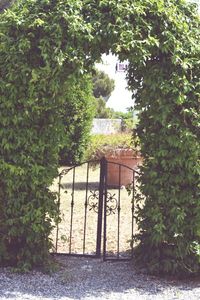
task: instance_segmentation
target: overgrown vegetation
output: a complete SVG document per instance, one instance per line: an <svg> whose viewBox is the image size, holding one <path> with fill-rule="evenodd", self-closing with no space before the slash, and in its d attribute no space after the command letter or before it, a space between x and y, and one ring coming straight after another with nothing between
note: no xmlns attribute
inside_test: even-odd
<svg viewBox="0 0 200 300"><path fill-rule="evenodd" d="M0 70L1 74L0 89L0 170L1 174L0 183L0 265L12 265L23 270L27 270L34 266L44 265L48 259L51 246L50 233L52 229L51 219L57 220L57 207L55 201L56 197L48 188L57 174L59 146L63 143L63 124L61 116L65 111L66 87L70 85L73 79L79 77L88 64L93 65L92 60L101 57L97 52L93 59L87 46L91 42L92 28L90 24L84 22L80 12L80 2L40 1L18 1L18 5L0 15ZM71 95L67 95L69 100Z"/></svg>
<svg viewBox="0 0 200 300"><path fill-rule="evenodd" d="M169 1L171 7L167 7L168 2L162 1L152 2L147 7L142 9L144 22L148 22L148 27L143 28L142 37L143 37L142 45L139 40L135 41L135 47L140 48L141 54L138 58L132 53L130 57L130 62L128 76L130 85L135 94L136 108L139 112L139 123L135 132L140 140L141 153L145 160L141 172L140 182L142 196L138 195L137 221L141 233L135 237L139 244L136 254L139 263L144 265L150 272L158 274L178 274L182 276L186 274L198 274L200 263L200 136L200 87L199 82L200 68L199 51L200 25L195 6L187 4L183 1ZM141 197L145 199L145 206L140 206ZM134 30L134 26L130 26L129 31Z"/></svg>
<svg viewBox="0 0 200 300"><path fill-rule="evenodd" d="M110 96L114 88L114 80L110 79L108 75L101 71L94 69L90 75L80 75L70 80L67 84L65 92L65 98L64 109L61 115L62 121L63 119L64 131L63 141L59 155L59 163L62 165L71 165L80 163L83 161L89 140L93 117L102 118L114 118L114 110L106 107L106 101Z"/></svg>
<svg viewBox="0 0 200 300"><path fill-rule="evenodd" d="M129 148L133 148L133 144L132 135L123 133L124 134L112 134L108 135L98 134L92 136L87 148L86 155L86 159L89 160L97 160L102 158L108 151L117 149L121 148L124 149Z"/></svg>
<svg viewBox="0 0 200 300"><path fill-rule="evenodd" d="M57 219L55 197L48 188L57 173L57 164L59 147L62 143L63 129L60 119L64 104L66 82L91 70L95 62L103 52L108 53L109 49L123 60L128 59L130 63L128 73L129 85L136 100L139 120L136 132L140 140L144 164L141 170L141 192L145 199L145 206L138 209L138 225L141 233L136 237L139 243L137 254L138 262L146 267L151 273L178 274L198 274L200 265L200 103L200 63L199 58L200 24L196 6L181 0L144 0L143 2L135 0L73 1L54 1L46 0L24 1L20 0L18 5L0 16L0 138L0 169L1 173L0 184L0 265L10 264L26 269L42 264L46 261L51 243L48 236L52 228L51 218Z"/></svg>
<svg viewBox="0 0 200 300"><path fill-rule="evenodd" d="M129 133L133 131L138 123L138 118L134 111L133 107L129 108L127 112L114 112L114 118L118 118L122 120L122 131L125 132L129 132Z"/></svg>
<svg viewBox="0 0 200 300"><path fill-rule="evenodd" d="M90 134L92 123L93 118L96 110L96 105L95 100L93 96L93 89L91 80L90 76L82 76L78 78L73 78L71 81L67 82L65 93L65 99L63 112L61 113L61 117L63 121L64 127L63 135L64 134L60 152L59 153L59 164L64 165L78 164L83 160L88 143L90 138Z"/></svg>
<svg viewBox="0 0 200 300"><path fill-rule="evenodd" d="M61 119L62 117L64 127L63 136L63 141L59 155L59 161L60 165L71 165L80 163L85 159L91 159L89 154L93 150L87 150L96 146L93 143L94 139L90 134L93 117L102 118L120 118L122 121L122 131L131 133L136 123L136 118L133 118L133 113L130 111L126 113L116 112L112 109L106 107L106 102L112 93L114 86L114 80L110 79L108 75L101 71L95 70L95 75L85 75L70 79L67 83L65 89L65 93L64 108L61 114ZM119 148L124 137L124 143L125 142L126 135L122 135L121 139L119 134L116 137L111 135L110 145L112 145L112 141L119 139ZM103 139L103 143L108 139L102 135ZM126 144L129 144L129 137L128 140Z"/></svg>

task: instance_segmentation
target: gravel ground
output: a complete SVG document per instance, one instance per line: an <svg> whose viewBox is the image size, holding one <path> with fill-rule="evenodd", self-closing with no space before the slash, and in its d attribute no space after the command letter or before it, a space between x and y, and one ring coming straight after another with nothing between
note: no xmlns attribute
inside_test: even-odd
<svg viewBox="0 0 200 300"><path fill-rule="evenodd" d="M21 300L29 299L34 300L39 299L49 299L53 300L58 299L88 299L106 299L121 300L125 299L130 300L135 299L139 300L148 299L162 300L169 299L189 299L193 300L200 299L200 280L190 281L180 281L161 279L134 271L133 263L127 262L103 262L98 259L90 259L70 257L57 257L60 265L59 271L49 275L34 271L27 274L13 274L8 268L0 269L0 299Z"/></svg>

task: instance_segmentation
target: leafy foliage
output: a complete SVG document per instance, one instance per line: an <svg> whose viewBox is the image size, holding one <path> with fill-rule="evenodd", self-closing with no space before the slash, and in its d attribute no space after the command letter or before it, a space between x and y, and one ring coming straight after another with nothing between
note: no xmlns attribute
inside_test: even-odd
<svg viewBox="0 0 200 300"><path fill-rule="evenodd" d="M114 114L114 110L112 108L106 107L106 103L104 99L101 96L100 98L96 98L95 100L95 104L96 108L95 118L100 118L100 119L104 118L108 119L106 118L113 118Z"/></svg>
<svg viewBox="0 0 200 300"><path fill-rule="evenodd" d="M115 1L102 1L100 9L101 13L102 35L103 41L109 40L111 44L111 51L118 55L122 61L128 58L129 62L128 79L129 87L133 93L137 106L139 121L136 131L141 147L141 152L144 159L140 180L140 193L137 198L138 205L137 220L140 231L135 238L138 242L138 248L136 253L137 261L142 264L152 273L177 274L198 274L200 265L198 246L200 242L199 230L200 226L200 103L200 88L199 81L200 63L199 59L200 49L199 29L200 23L196 5L182 0L171 0L167 1L159 0L144 0L141 5L141 1L125 1L116 3Z"/></svg>
<svg viewBox="0 0 200 300"><path fill-rule="evenodd" d="M120 118L122 121L122 131L125 132L132 132L138 122L138 120L137 116L133 116L133 108L132 108L127 111L129 112L114 112L113 118Z"/></svg>
<svg viewBox="0 0 200 300"><path fill-rule="evenodd" d="M96 100L95 102L96 104L96 110L95 117L98 118L112 118L114 113L114 110L106 107L106 103L114 89L115 85L114 80L109 77L105 72L95 69L92 77L93 89L93 94Z"/></svg>
<svg viewBox="0 0 200 300"><path fill-rule="evenodd" d="M7 8L12 4L14 4L12 3L16 0L0 0L0 11L2 11Z"/></svg>
<svg viewBox="0 0 200 300"><path fill-rule="evenodd" d="M63 120L64 128L64 136L63 141L59 155L60 164L65 165L76 164L81 162L84 156L90 136L91 127L96 107L95 106L95 100L93 96L92 88L92 84L91 80L89 76L83 76L78 78L74 78L67 82L65 93L65 97L64 110L61 116Z"/></svg>
<svg viewBox="0 0 200 300"><path fill-rule="evenodd" d="M63 141L63 126L61 116L63 112L63 105L65 101L66 81L71 81L69 75L77 76L83 72L88 64L92 64L92 58L86 44L91 43L91 24L85 23L80 13L81 7L81 2L43 1L19 1L18 5L0 15L0 68L1 76L0 87L0 167L1 173L0 184L1 188L0 193L0 265L10 265L26 270L34 266L45 264L51 245L50 235L52 228L51 218L57 221L57 207L55 201L55 196L48 188L57 174L57 167L59 146ZM94 60L101 55L96 53ZM87 59L85 57L88 52Z"/></svg>
<svg viewBox="0 0 200 300"><path fill-rule="evenodd" d="M111 94L114 89L115 85L114 80L109 77L105 72L95 69L95 74L94 74L92 79L93 83L93 93L95 98L99 98L101 97L106 101L108 100L111 95Z"/></svg>
<svg viewBox="0 0 200 300"><path fill-rule="evenodd" d="M142 41L133 38L136 49L140 49L141 56L130 55L130 61L128 77L130 86L134 92L140 121L135 132L140 139L141 152L145 160L141 172L140 182L141 186L141 192L138 196L138 203L137 220L140 231L136 238L140 243L136 252L138 261L146 266L151 273L177 274L195 274L199 272L199 254L196 247L200 242L200 142L200 97L199 72L200 68L199 53L199 19L193 6L181 1L170 1L170 6L166 10L167 3L162 1L153 2L143 8L143 22L148 22L148 27L139 28ZM139 204L145 201L145 205Z"/></svg>
<svg viewBox="0 0 200 300"><path fill-rule="evenodd" d="M127 149L133 148L133 144L132 135L123 133L124 134L112 134L108 135L98 134L92 136L89 143L88 142L88 146L86 154L86 159L89 160L98 160L100 159L107 153L111 150L115 150L120 148L124 149L129 148Z"/></svg>
<svg viewBox="0 0 200 300"><path fill-rule="evenodd" d="M77 164L82 161L89 141L92 122L93 117L104 118L111 118L113 114L113 110L106 107L105 99L108 99L114 87L114 80L109 79L108 75L101 71L95 70L95 75L92 77L88 75L80 75L75 78L71 78L66 84L64 109L61 115L65 129L64 130L63 144L61 145L61 149L59 153L59 160L60 164L65 165ZM100 98L93 98L98 97Z"/></svg>
<svg viewBox="0 0 200 300"><path fill-rule="evenodd" d="M138 261L146 266L150 272L174 274L198 273L200 265L199 251L200 239L200 118L200 63L199 59L200 45L199 19L196 6L181 0L133 0L114 0L54 1L46 0L24 1L20 0L18 5L0 15L0 70L1 74L0 89L0 168L1 172L0 185L0 264L12 264L25 269L45 263L51 243L49 237L52 227L50 218L57 218L55 197L48 188L56 175L59 146L63 138L63 128L60 117L63 112L66 84L73 78L90 71L95 61L100 58L101 53L106 53L110 50L124 60L128 58L130 63L128 73L129 86L136 100L140 120L135 133L140 138L141 150L144 160L140 180L141 192L137 198L138 203L145 201L143 207L138 206L138 224L140 231L135 238L140 242L136 253Z"/></svg>

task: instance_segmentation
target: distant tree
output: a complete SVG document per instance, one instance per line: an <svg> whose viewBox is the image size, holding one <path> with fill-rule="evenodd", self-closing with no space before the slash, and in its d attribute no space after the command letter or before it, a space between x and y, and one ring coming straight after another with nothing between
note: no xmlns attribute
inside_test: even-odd
<svg viewBox="0 0 200 300"><path fill-rule="evenodd" d="M114 80L112 79L104 72L96 69L94 75L92 79L93 85L93 94L96 99L96 112L95 117L98 118L112 118L115 111L111 109L106 107L106 103L108 100L115 86Z"/></svg>
<svg viewBox="0 0 200 300"><path fill-rule="evenodd" d="M113 118L114 116L114 110L110 108L108 108L106 107L106 103L103 97L99 97L101 98L96 98L96 112L95 117L98 118Z"/></svg>
<svg viewBox="0 0 200 300"><path fill-rule="evenodd" d="M126 132L131 132L136 126L138 122L138 119L136 115L134 115L135 112L133 107L129 107L128 109L127 107L127 112L123 112L115 111L113 115L113 118L121 119L122 121L122 130Z"/></svg>
<svg viewBox="0 0 200 300"><path fill-rule="evenodd" d="M115 87L115 83L113 79L112 79L104 72L103 71L95 70L95 74L93 77L93 93L96 99L97 98L103 97L104 100L107 101Z"/></svg>

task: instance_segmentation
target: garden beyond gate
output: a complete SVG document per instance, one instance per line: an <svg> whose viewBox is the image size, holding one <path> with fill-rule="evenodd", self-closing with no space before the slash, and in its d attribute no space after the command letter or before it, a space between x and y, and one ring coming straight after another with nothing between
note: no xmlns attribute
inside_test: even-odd
<svg viewBox="0 0 200 300"><path fill-rule="evenodd" d="M134 201L135 193L135 184L138 172L135 170L125 165L116 163L103 158L99 161L91 161L69 168L64 168L59 175L58 182L58 207L60 214L61 221L54 232L55 253L79 256L99 257L103 256L103 260L125 260L133 258L133 237L135 229L135 222L134 213L135 205ZM113 164L118 180L112 183L108 177L108 172L111 165L113 170ZM125 172L129 172L130 181L124 185Z"/></svg>

